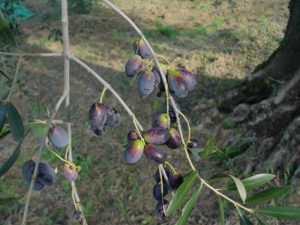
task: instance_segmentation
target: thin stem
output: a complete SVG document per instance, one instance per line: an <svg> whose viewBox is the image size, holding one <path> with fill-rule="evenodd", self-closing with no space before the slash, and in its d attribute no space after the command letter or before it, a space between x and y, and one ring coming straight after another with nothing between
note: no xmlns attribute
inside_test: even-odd
<svg viewBox="0 0 300 225"><path fill-rule="evenodd" d="M64 159L60 156L53 150L49 148L48 149L49 151L62 161L66 163L67 164L71 165L72 167L77 168L77 166L73 163Z"/></svg>
<svg viewBox="0 0 300 225"><path fill-rule="evenodd" d="M145 37L141 31L133 21L123 12L115 5L110 1L108 0L103 0L103 2L110 6L110 7L118 13L133 27L143 40L149 49L151 53L156 65L158 68L162 78L166 93L167 114L169 111L169 99L175 112L179 131L183 144L185 153L192 170L196 171L195 167L193 164L188 152L187 148L183 135L180 119L178 115L180 111L176 105L174 99L169 94L167 81L165 76L159 63L158 57ZM241 205L220 192L211 186L203 179L199 176L201 182L218 195L221 196L226 199L230 202L251 213L254 211Z"/></svg>
<svg viewBox="0 0 300 225"><path fill-rule="evenodd" d="M110 84L108 83L98 74L86 64L79 59L75 56L71 54L70 56L69 54L70 59L72 60L84 68L98 80L105 87L114 95L127 112L132 119L133 115L135 119L138 126L141 131L143 131L143 128L139 121L136 119L135 115L116 91L112 88Z"/></svg>
<svg viewBox="0 0 300 225"><path fill-rule="evenodd" d="M69 57L70 53L69 44L69 40L68 19L68 4L67 0L61 0L61 11L62 19L63 41L63 45L64 67L64 90L67 94L65 101L65 108L66 120L69 122L70 120L70 61ZM83 225L87 225L87 221L86 220L80 203L80 199L78 194L77 191L76 186L74 181L72 181L71 184L72 189L72 193L74 193L74 195L78 208L82 214L83 218L82 223ZM69 137L69 142L67 150L68 158L69 162L73 162L72 151L72 143L71 124L69 123L67 125L67 130Z"/></svg>
<svg viewBox="0 0 300 225"><path fill-rule="evenodd" d="M170 64L170 61L168 59L161 55L157 55L158 57L162 59L168 64Z"/></svg>
<svg viewBox="0 0 300 225"><path fill-rule="evenodd" d="M19 71L21 65L22 59L22 57L20 56L18 61L15 73L13 80L12 87L11 85L10 91L6 100L6 101L10 101L11 96L16 85L18 77Z"/></svg>
<svg viewBox="0 0 300 225"><path fill-rule="evenodd" d="M147 63L144 67L139 70L140 71L135 72L134 76L130 84L130 86L131 86L141 71L142 71L147 68L152 64L152 59L151 61Z"/></svg>
<svg viewBox="0 0 300 225"><path fill-rule="evenodd" d="M144 144L145 146L146 144L146 143L141 133L137 124L137 118L136 120L135 116L132 117L133 123L138 134L138 135Z"/></svg>
<svg viewBox="0 0 300 225"><path fill-rule="evenodd" d="M252 214L253 212L254 214L254 210L246 207L235 201L225 195L218 190L213 187L205 180L199 176L199 178L201 182L202 183L211 190L217 194L217 195L222 197L233 204L235 206L243 209L248 212Z"/></svg>
<svg viewBox="0 0 300 225"><path fill-rule="evenodd" d="M52 122L57 113L67 94L65 91L64 93L60 98L56 104L56 105L47 123L46 131L42 139L38 149L37 149L35 162L36 162L32 177L28 192L27 193L25 206L23 215L22 224L23 225L27 224L26 223L28 213L28 209L30 201L32 194L33 187L37 176L38 166L40 161L42 149L43 149L47 136L49 130Z"/></svg>
<svg viewBox="0 0 300 225"><path fill-rule="evenodd" d="M188 136L187 143L190 141L191 137L191 128L188 118L180 111L177 112L184 118L184 119L187 125L188 129Z"/></svg>
<svg viewBox="0 0 300 225"><path fill-rule="evenodd" d="M99 102L102 103L103 101L103 99L105 95L105 93L107 89L105 86L104 89L102 91Z"/></svg>
<svg viewBox="0 0 300 225"><path fill-rule="evenodd" d="M169 95L168 84L165 76L159 62L158 57L157 55L148 41L145 37L144 35L137 25L121 10L114 4L111 1L107 0L103 0L103 2L107 4L109 6L115 11L123 17L134 29L140 36L143 40L149 49L150 53L151 51L152 56L161 76L165 88L166 96L166 100L167 114L169 111Z"/></svg>
<svg viewBox="0 0 300 225"><path fill-rule="evenodd" d="M61 52L45 53L25 53L19 52L21 53L16 52L12 53L13 52L0 52L0 55L10 56L14 56L27 57L25 56L32 57L60 57L64 54Z"/></svg>

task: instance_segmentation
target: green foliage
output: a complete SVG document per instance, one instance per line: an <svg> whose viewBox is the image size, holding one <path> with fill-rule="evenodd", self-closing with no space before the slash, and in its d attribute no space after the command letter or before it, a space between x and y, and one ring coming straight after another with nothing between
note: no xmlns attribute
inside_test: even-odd
<svg viewBox="0 0 300 225"><path fill-rule="evenodd" d="M169 38L173 38L179 35L180 34L179 30L178 30L175 28L165 25L163 25L160 21L156 21L155 24L155 26L158 32L159 33L164 36Z"/></svg>
<svg viewBox="0 0 300 225"><path fill-rule="evenodd" d="M167 209L166 214L167 216L171 216L180 206L181 208L182 203L188 192L191 188L198 174L194 171L192 171L184 177L184 181L179 187L171 201Z"/></svg>
<svg viewBox="0 0 300 225"><path fill-rule="evenodd" d="M5 122L6 117L7 109L6 105L0 103L0 132L1 132Z"/></svg>
<svg viewBox="0 0 300 225"><path fill-rule="evenodd" d="M244 185L245 189L248 190L249 190L267 183L271 181L271 180L275 178L275 175L271 174L259 174L252 176L248 178L241 180ZM225 187L222 189L229 190L237 190L236 184L232 183L230 184L229 184Z"/></svg>
<svg viewBox="0 0 300 225"><path fill-rule="evenodd" d="M271 188L255 194L247 199L246 202L248 204L256 204L270 200L283 197L291 191L291 187L273 187Z"/></svg>
<svg viewBox="0 0 300 225"><path fill-rule="evenodd" d="M22 119L18 111L15 106L11 103L7 103L7 115L8 121L13 137L16 141L20 141L24 136L24 128Z"/></svg>
<svg viewBox="0 0 300 225"><path fill-rule="evenodd" d="M69 10L71 13L80 14L87 14L91 12L92 8L97 1L98 0L69 0L68 3Z"/></svg>
<svg viewBox="0 0 300 225"><path fill-rule="evenodd" d="M182 211L181 215L179 219L176 223L175 225L185 225L187 222L188 218L195 206L199 198L202 188L201 186L197 191L195 191L191 197L185 205Z"/></svg>
<svg viewBox="0 0 300 225"><path fill-rule="evenodd" d="M243 202L245 203L245 202L247 195L246 190L244 185L241 181L241 180L231 175L229 175L233 180L236 186L240 196Z"/></svg>
<svg viewBox="0 0 300 225"><path fill-rule="evenodd" d="M220 219L220 225L224 225L225 223L225 218L224 207L223 203L222 198L218 196L219 209Z"/></svg>
<svg viewBox="0 0 300 225"><path fill-rule="evenodd" d="M9 25L5 19L2 15L0 9L0 37L4 42L15 46L16 45L13 34L12 33L10 27L9 29Z"/></svg>
<svg viewBox="0 0 300 225"><path fill-rule="evenodd" d="M15 150L11 156L1 165L0 170L0 177L4 175L14 164L18 158L20 154L20 150L21 144L23 142L20 142L17 146Z"/></svg>
<svg viewBox="0 0 300 225"><path fill-rule="evenodd" d="M10 197L8 198L0 198L0 206L3 205L7 205L12 203L18 200L20 198L16 198Z"/></svg>
<svg viewBox="0 0 300 225"><path fill-rule="evenodd" d="M255 209L255 212L273 217L278 219L291 220L300 220L300 208L296 208L287 206L280 206L276 207L272 207L266 208Z"/></svg>
<svg viewBox="0 0 300 225"><path fill-rule="evenodd" d="M238 208L236 208L240 219L240 225L253 225L253 223L247 218L242 210Z"/></svg>

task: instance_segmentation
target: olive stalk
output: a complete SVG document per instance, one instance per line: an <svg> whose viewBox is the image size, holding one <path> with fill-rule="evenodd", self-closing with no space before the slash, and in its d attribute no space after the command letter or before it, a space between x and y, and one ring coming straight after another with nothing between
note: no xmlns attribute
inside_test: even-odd
<svg viewBox="0 0 300 225"><path fill-rule="evenodd" d="M178 128L181 138L185 154L190 166L193 171L197 171L189 155L187 147L187 144L184 139L182 128L179 116L181 114L183 115L176 105L175 101L171 95L169 93L168 88L168 84L164 73L163 72L158 59L158 55L156 54L148 41L142 32L136 24L120 9L109 0L103 0L103 2L107 4L109 6L126 20L140 36L143 40L147 46L161 75L165 89L166 93L166 97L167 111L168 113L169 100L175 112L177 123ZM222 193L212 186L204 179L197 173L199 179L201 183L214 192L214 193L232 203L234 206L239 207L245 210L250 213L254 213L254 210L249 208L245 207L236 201L230 198ZM184 118L186 121L188 125L188 129L190 130L190 126L188 121L186 117L184 115Z"/></svg>

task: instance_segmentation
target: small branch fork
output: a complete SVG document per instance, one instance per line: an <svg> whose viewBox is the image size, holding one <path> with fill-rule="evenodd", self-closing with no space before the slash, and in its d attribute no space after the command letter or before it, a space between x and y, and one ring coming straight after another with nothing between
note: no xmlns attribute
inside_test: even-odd
<svg viewBox="0 0 300 225"><path fill-rule="evenodd" d="M0 52L0 55L13 56L19 56L19 59L14 80L16 83L18 71L20 67L22 57L64 57L64 92L58 101L50 117L47 122L47 126L45 134L40 143L35 155L36 163L29 189L26 196L26 201L22 221L22 225L26 225L28 210L33 188L37 175L38 166L41 157L41 153L45 143L49 129L63 101L65 101L66 119L66 124L70 142L67 148L67 159L72 163L71 129L70 116L70 59L82 67L93 76L104 86L104 90L109 90L116 98L124 108L132 119L134 124L136 127L138 132L143 131L143 127L137 119L135 115L115 90L98 74L85 63L81 60L71 53L69 46L68 16L67 9L67 0L61 0L62 19L63 37L63 52L43 53L26 53L18 52L14 53L6 52ZM151 52L153 59L160 73L165 88L166 96L166 108L168 113L170 104L175 112L177 120L177 124L186 157L192 170L197 171L189 155L186 142L184 138L180 119L180 115L182 116L187 124L189 133L187 142L191 137L189 121L180 110L177 106L175 101L169 93L168 85L165 74L164 74L159 62L159 56L154 51L150 44L136 24L123 12L109 0L104 0L102 1L119 14L130 24L143 40ZM216 194L230 202L235 206L243 209L249 213L254 213L253 209L247 208L223 194L217 189L213 187L199 175L197 175L202 185L204 185ZM82 224L87 225L80 203L80 199L74 182L71 182L72 192L72 197L76 209L82 213L83 219ZM163 167L160 167L160 177L166 177ZM11 92L9 96L10 99Z"/></svg>

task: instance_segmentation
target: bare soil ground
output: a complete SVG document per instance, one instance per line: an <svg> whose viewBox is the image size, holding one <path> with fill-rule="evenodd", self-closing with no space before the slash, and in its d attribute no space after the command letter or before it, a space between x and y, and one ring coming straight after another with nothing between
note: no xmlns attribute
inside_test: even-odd
<svg viewBox="0 0 300 225"><path fill-rule="evenodd" d="M217 111L214 103L211 99L236 86L258 64L267 58L280 43L288 17L288 0L261 0L227 1L209 0L201 1L116 0L115 2L141 27L157 52L169 60L174 67L183 65L195 74L198 82L197 89L189 94L188 98L178 101L181 107L191 120L193 136L204 143L210 138L214 139L218 145L222 146L240 130L225 130L222 122L224 118ZM116 107L122 113L122 123L119 128L110 130L105 136L97 137L93 135L88 124L87 115L90 105L98 99L103 87L91 76L72 62L71 77L71 105L73 129L73 145L75 158L82 168L78 182L79 191L89 224L128 224L133 225L162 224L154 214L155 201L152 197L152 188L155 182L153 176L157 167L143 158L139 163L133 166L126 165L123 160L123 154L127 133L133 127L129 117L114 98L109 94L105 100ZM151 107L157 99L154 94L151 98L142 99L138 96L135 83L130 87L131 80L124 75L124 66L128 58L132 53L131 46L136 35L130 26L111 10L99 3L88 15L70 15L70 35L72 51L100 74L119 92L145 127L150 128ZM20 86L22 94L16 95L13 100L24 113L24 119L46 118L48 106L51 110L63 90L63 64L60 59L48 58L25 58L22 68ZM69 185L58 173L55 185L40 192L34 192L28 217L28 224L38 225L73 224L70 215L73 209ZM38 15L22 24L23 35L20 39L20 48L24 51L34 52L61 51L62 47L59 41L48 40L49 31L60 27L59 17L48 16L55 12L56 8L52 8L43 1L30 1L27 6ZM21 159L0 182L0 196L25 196L27 187L20 179L20 170L22 162L30 157L37 144L35 136L29 136L23 146ZM204 192L188 223L209 225L219 224L217 200L210 192ZM24 202L22 198L19 203L5 208L0 208L0 224L20 224ZM186 174L189 169L182 150L176 150L169 153L169 159L181 173ZM209 161L201 161L196 165L204 176L208 176L216 172L216 167L227 169L227 165L222 165ZM15 144L8 137L1 145L1 160L5 159ZM238 224L237 218L230 205L226 211L226 225ZM59 170L63 169L60 162L45 150L43 157ZM270 220L270 224L300 224L295 222L285 223ZM174 224L178 216L165 223ZM58 117L63 115L62 111Z"/></svg>

